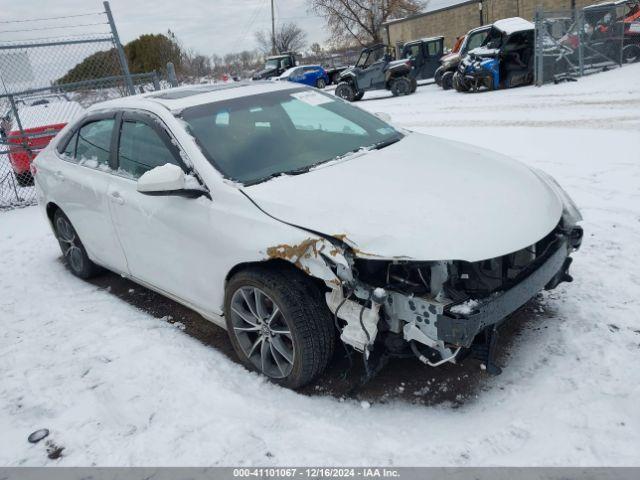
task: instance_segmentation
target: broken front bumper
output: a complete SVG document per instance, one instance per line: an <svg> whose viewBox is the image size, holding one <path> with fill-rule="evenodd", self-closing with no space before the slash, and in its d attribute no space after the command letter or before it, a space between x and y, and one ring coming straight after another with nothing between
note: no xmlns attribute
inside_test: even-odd
<svg viewBox="0 0 640 480"><path fill-rule="evenodd" d="M553 288L563 281L571 281L567 271L571 262L569 255L575 247L568 237L558 237L555 250L549 255L525 278L510 289L496 293L485 299L473 302L473 307L468 309L468 313L454 313L456 304L446 299L440 302L431 299L405 295L395 292L390 292L383 309L392 331L401 332L406 341L416 341L437 351L442 358L449 357L458 348L469 348L477 335L487 327L498 323L522 306L542 290Z"/></svg>
<svg viewBox="0 0 640 480"><path fill-rule="evenodd" d="M470 347L476 335L488 326L495 324L514 312L545 288L553 288L562 281L569 279L567 271L571 262L569 247L566 240L562 240L558 249L542 264L525 279L510 289L493 296L487 301L479 304L474 308L472 313L465 315L445 313L439 315L436 321L437 335L438 339L451 344L464 347Z"/></svg>

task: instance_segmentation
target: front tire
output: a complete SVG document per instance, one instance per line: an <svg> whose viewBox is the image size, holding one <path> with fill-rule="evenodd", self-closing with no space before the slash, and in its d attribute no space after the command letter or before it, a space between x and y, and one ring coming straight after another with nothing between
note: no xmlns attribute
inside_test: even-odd
<svg viewBox="0 0 640 480"><path fill-rule="evenodd" d="M78 277L84 279L88 279L93 277L102 272L101 268L89 259L86 250L81 241L78 235L68 218L59 208L54 214L53 219L54 232L61 248L65 262L73 274Z"/></svg>
<svg viewBox="0 0 640 480"><path fill-rule="evenodd" d="M415 93L417 89L418 85L417 79L413 78L411 80L411 89L410 93Z"/></svg>
<svg viewBox="0 0 640 480"><path fill-rule="evenodd" d="M355 101L356 92L352 84L347 82L340 82L336 88L335 95L344 100L351 102Z"/></svg>
<svg viewBox="0 0 640 480"><path fill-rule="evenodd" d="M394 96L403 96L407 95L411 93L411 82L405 77L400 77L393 80L391 86L391 91Z"/></svg>
<svg viewBox="0 0 640 480"><path fill-rule="evenodd" d="M444 91L445 90L449 90L453 88L453 81L454 73L450 71L443 73L443 75L441 81L441 85Z"/></svg>
<svg viewBox="0 0 640 480"><path fill-rule="evenodd" d="M278 384L293 389L301 387L311 381L325 369L333 353L335 336L332 317L319 288L300 272L294 269L283 271L264 266L241 271L232 277L227 286L225 294L225 314L228 333L233 347L241 362L249 369L260 372Z"/></svg>
<svg viewBox="0 0 640 480"><path fill-rule="evenodd" d="M445 72L444 67L440 66L436 70L434 74L434 79L435 83L439 86L442 86L442 78Z"/></svg>
<svg viewBox="0 0 640 480"><path fill-rule="evenodd" d="M623 63L626 64L635 63L640 61L640 45L629 45L624 48L622 53L623 57Z"/></svg>
<svg viewBox="0 0 640 480"><path fill-rule="evenodd" d="M467 92L469 91L469 87L467 84L465 79L457 72L454 74L453 81L453 85L458 92Z"/></svg>

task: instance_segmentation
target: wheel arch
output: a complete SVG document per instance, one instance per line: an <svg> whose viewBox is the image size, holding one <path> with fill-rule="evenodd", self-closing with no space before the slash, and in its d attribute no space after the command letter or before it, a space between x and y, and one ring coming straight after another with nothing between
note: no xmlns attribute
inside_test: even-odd
<svg viewBox="0 0 640 480"><path fill-rule="evenodd" d="M51 225L52 227L53 225L53 219L56 211L58 210L62 211L62 210L55 202L49 201L46 205L45 209L46 215Z"/></svg>
<svg viewBox="0 0 640 480"><path fill-rule="evenodd" d="M277 258L258 261L251 261L239 263L233 266L227 273L225 277L224 287L225 291L231 278L242 271L254 269L275 270L305 278L317 286L323 291L329 291L329 289L323 280L310 274L290 261Z"/></svg>

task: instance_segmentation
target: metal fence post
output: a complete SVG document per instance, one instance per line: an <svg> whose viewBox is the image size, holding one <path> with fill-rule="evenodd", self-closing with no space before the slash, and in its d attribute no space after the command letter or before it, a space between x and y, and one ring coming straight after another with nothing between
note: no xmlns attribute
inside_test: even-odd
<svg viewBox="0 0 640 480"><path fill-rule="evenodd" d="M535 25L535 41L534 64L535 85L539 87L543 85L544 81L543 63L544 57L542 35L542 12L540 7L537 7L535 13L534 21Z"/></svg>
<svg viewBox="0 0 640 480"><path fill-rule="evenodd" d="M172 87L176 87L178 86L178 82L174 65L172 62L168 62L167 65L167 74L168 80L169 82Z"/></svg>
<svg viewBox="0 0 640 480"><path fill-rule="evenodd" d="M579 71L579 75L580 77L584 76L584 48L585 20L584 13L580 9L576 13L578 32L578 49Z"/></svg>
<svg viewBox="0 0 640 480"><path fill-rule="evenodd" d="M109 2L105 0L103 3L113 37L113 39L118 55L129 92L132 96L136 94L132 79L130 73L127 60L122 47L111 11Z"/></svg>
<svg viewBox="0 0 640 480"><path fill-rule="evenodd" d="M23 147L31 156L32 150L29 145L27 136L25 134L18 110L15 103L13 94L8 96L12 112L19 130L20 134L20 141Z"/></svg>
<svg viewBox="0 0 640 480"><path fill-rule="evenodd" d="M161 89L159 77L158 73L155 69L152 73L152 80L154 88L156 91Z"/></svg>

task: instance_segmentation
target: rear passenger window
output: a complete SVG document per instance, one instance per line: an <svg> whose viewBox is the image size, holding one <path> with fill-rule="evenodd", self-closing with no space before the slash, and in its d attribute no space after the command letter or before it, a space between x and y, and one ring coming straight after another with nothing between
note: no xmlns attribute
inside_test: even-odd
<svg viewBox="0 0 640 480"><path fill-rule="evenodd" d="M80 162L85 163L89 166L97 166L101 164L109 165L111 137L114 124L114 119L104 119L85 124L80 129L78 133L77 144L75 151L75 158ZM73 138L67 148L74 142Z"/></svg>
<svg viewBox="0 0 640 480"><path fill-rule="evenodd" d="M136 121L129 121L125 120L122 124L118 156L119 164L120 169L136 178L140 177L145 172L154 168L168 163L180 166L173 154L165 144L162 139L154 129L145 123Z"/></svg>
<svg viewBox="0 0 640 480"><path fill-rule="evenodd" d="M70 158L68 159L72 159L75 158L75 154L78 134L76 131L68 142L63 152L62 152L64 156Z"/></svg>

